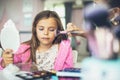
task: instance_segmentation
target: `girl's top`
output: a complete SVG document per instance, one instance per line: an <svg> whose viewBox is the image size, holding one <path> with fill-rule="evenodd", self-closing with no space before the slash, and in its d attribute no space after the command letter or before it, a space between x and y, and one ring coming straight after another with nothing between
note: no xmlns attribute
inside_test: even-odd
<svg viewBox="0 0 120 80"><path fill-rule="evenodd" d="M44 52L41 52L37 51L36 54L36 61L38 70L47 70L47 71L55 69L54 68L54 63L56 56L57 58L58 49L58 45L53 45L51 48Z"/></svg>
<svg viewBox="0 0 120 80"><path fill-rule="evenodd" d="M59 48L59 50L54 52L47 55L47 56L50 55L49 58L49 59L52 58L53 60L56 59L54 60L56 61L52 61L52 59L48 66L53 63L53 65L51 65L51 69L52 68L55 70L63 70L64 68L68 68L73 67L73 59L72 50L70 42L70 40L65 40L61 41ZM29 57L30 57L30 50L24 51L29 48L30 48L30 46L25 44L21 44L19 48L16 53L15 55L14 53L14 62L15 64L20 63L26 63L27 62ZM0 64L0 68L2 71L3 68ZM0 63L1 65L2 58L0 58ZM54 54L55 53L56 55L57 56L54 55L54 56L50 54ZM29 63L32 63L32 60L30 60ZM55 52L58 52L57 55ZM37 54L36 58L38 56ZM38 61L37 59L38 63L40 60ZM47 66L48 65L44 66L47 67ZM52 49L51 52L53 51ZM48 60L47 58L46 61ZM45 61L44 63L46 64ZM43 63L42 65L44 65Z"/></svg>

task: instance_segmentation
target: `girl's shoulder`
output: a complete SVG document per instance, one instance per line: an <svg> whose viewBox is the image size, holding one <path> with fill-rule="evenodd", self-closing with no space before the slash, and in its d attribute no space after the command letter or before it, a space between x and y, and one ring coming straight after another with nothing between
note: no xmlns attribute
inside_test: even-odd
<svg viewBox="0 0 120 80"><path fill-rule="evenodd" d="M64 49L72 47L71 46L71 42L68 38L67 40L62 40L60 44L59 45L59 50L61 47L61 49L65 48Z"/></svg>
<svg viewBox="0 0 120 80"><path fill-rule="evenodd" d="M62 40L60 44L61 45L70 45L71 43L72 42L68 39L66 40Z"/></svg>
<svg viewBox="0 0 120 80"><path fill-rule="evenodd" d="M63 40L58 44L58 48L66 46L64 47L70 47L71 46L71 42L68 38L67 40Z"/></svg>
<svg viewBox="0 0 120 80"><path fill-rule="evenodd" d="M30 45L25 43L21 43L20 46L20 47L25 48L29 48L30 46Z"/></svg>
<svg viewBox="0 0 120 80"><path fill-rule="evenodd" d="M21 44L20 45L16 53L21 53L29 49L30 47L30 45L23 43Z"/></svg>

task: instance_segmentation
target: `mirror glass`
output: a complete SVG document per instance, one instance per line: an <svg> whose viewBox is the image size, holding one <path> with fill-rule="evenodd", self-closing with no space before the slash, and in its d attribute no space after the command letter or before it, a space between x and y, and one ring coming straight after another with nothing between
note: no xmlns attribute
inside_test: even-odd
<svg viewBox="0 0 120 80"><path fill-rule="evenodd" d="M3 29L1 31L1 36L0 37L1 41L1 45L4 50L10 48L8 49L12 49L14 52L14 54L17 50L20 44L20 38L18 30L17 30L15 25L13 21L12 20L8 20L4 25Z"/></svg>

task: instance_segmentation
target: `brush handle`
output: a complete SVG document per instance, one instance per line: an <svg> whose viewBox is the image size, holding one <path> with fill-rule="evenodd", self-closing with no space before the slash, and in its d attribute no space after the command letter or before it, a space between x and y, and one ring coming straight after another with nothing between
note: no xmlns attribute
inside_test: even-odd
<svg viewBox="0 0 120 80"><path fill-rule="evenodd" d="M82 31L72 31L69 33L74 34L80 34L85 32ZM65 31L61 31L58 33L63 34L67 34L69 32Z"/></svg>
<svg viewBox="0 0 120 80"><path fill-rule="evenodd" d="M78 34L85 33L83 31L72 31L71 34Z"/></svg>
<svg viewBox="0 0 120 80"><path fill-rule="evenodd" d="M65 31L61 31L58 33L63 34L67 34L69 32Z"/></svg>

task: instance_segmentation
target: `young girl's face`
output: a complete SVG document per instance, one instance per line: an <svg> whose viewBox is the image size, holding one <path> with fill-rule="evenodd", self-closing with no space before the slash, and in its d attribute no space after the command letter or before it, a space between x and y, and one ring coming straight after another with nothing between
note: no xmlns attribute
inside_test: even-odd
<svg viewBox="0 0 120 80"><path fill-rule="evenodd" d="M40 45L51 45L53 41L54 40L56 35L57 23L54 18L48 18L46 19L47 18L40 20L37 24L36 29L37 37L40 42Z"/></svg>

